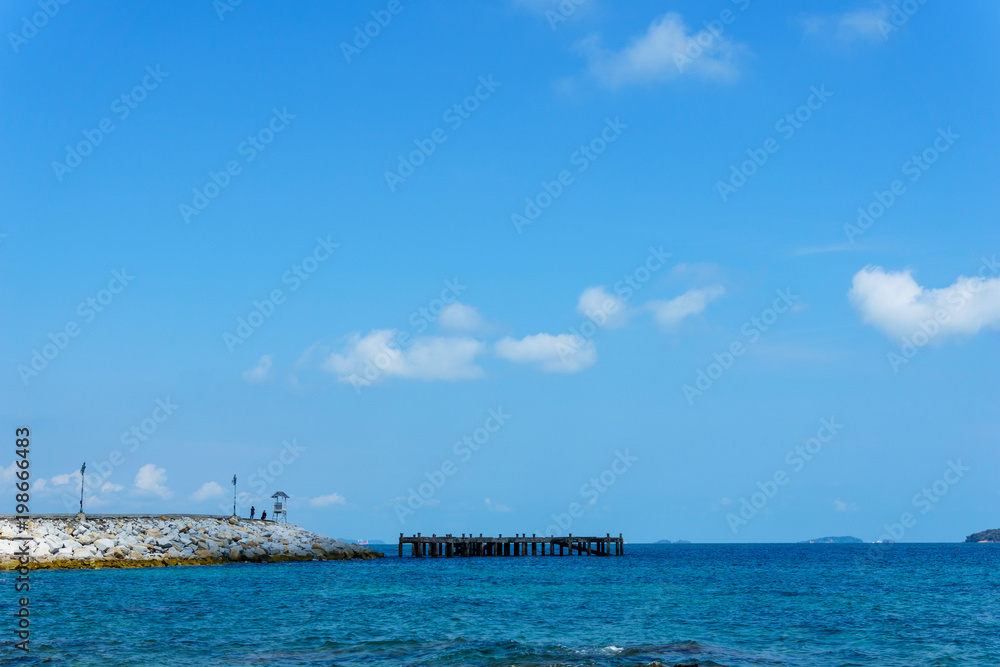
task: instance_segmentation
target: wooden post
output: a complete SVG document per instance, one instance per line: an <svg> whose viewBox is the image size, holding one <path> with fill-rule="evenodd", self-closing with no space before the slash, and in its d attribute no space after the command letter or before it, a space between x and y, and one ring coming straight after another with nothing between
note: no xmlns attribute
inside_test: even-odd
<svg viewBox="0 0 1000 667"><path fill-rule="evenodd" d="M403 534L401 531L398 547L398 556L401 558L403 555Z"/></svg>

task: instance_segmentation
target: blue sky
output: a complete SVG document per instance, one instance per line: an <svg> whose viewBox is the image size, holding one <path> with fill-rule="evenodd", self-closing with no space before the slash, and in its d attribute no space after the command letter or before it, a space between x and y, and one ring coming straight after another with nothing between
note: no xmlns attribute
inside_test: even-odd
<svg viewBox="0 0 1000 667"><path fill-rule="evenodd" d="M749 1L612 4L603 0L447 2L307 3L291 8L247 0L235 6L205 1L166 8L153 3L10 2L3 7L2 200L2 432L31 427L35 511L67 511L85 459L90 512L223 512L232 502L232 475L239 476L241 514L280 489L290 494L291 520L328 535L392 540L400 533L624 533L627 540L788 541L831 535L946 542L998 524L997 328L1000 324L996 170L997 8L990 4L806 2L793 9ZM4 467L0 484L13 505L13 467Z"/></svg>

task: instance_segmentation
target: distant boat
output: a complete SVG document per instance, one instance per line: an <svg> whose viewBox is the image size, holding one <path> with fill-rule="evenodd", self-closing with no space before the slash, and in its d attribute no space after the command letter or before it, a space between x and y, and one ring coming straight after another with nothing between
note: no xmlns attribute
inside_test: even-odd
<svg viewBox="0 0 1000 667"><path fill-rule="evenodd" d="M359 539L356 541L358 545L363 546L368 546L369 543L367 539Z"/></svg>

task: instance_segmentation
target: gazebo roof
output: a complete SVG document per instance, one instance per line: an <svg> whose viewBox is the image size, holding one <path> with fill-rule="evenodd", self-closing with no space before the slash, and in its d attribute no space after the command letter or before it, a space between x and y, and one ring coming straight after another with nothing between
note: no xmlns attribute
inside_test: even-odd
<svg viewBox="0 0 1000 667"><path fill-rule="evenodd" d="M282 491L278 491L270 497L275 498L281 497L286 499L290 497L290 496Z"/></svg>

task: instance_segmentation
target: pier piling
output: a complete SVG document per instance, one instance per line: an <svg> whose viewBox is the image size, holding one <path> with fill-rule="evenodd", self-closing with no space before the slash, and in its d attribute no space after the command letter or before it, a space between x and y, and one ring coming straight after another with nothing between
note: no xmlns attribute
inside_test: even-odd
<svg viewBox="0 0 1000 667"><path fill-rule="evenodd" d="M617 538L608 533L603 536L574 536L570 534L565 537L517 534L513 537L504 537L501 533L497 538L463 533L460 538L450 534L439 537L435 533L428 537L418 533L409 537L401 533L399 539L398 554L401 558L404 554L404 545L409 543L411 557L504 557L584 555L603 556L624 556L624 542L621 532Z"/></svg>

